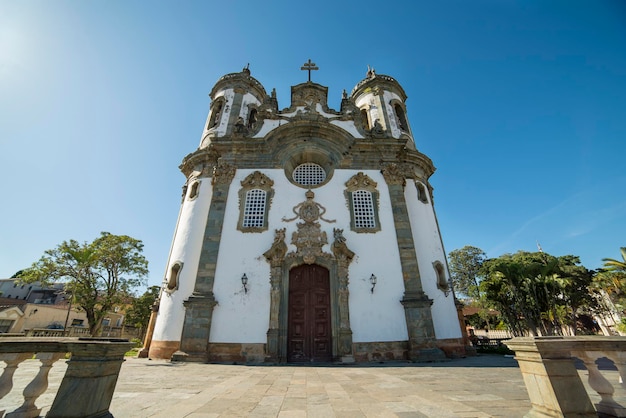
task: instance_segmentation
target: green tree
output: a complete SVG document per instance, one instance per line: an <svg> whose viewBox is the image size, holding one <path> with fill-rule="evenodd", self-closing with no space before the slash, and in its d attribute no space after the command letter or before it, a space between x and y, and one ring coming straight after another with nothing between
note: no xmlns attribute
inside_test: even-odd
<svg viewBox="0 0 626 418"><path fill-rule="evenodd" d="M480 297L478 282L479 273L483 263L486 259L486 255L482 249L471 246L465 246L462 248L451 251L448 255L450 273L454 288L458 292L477 301Z"/></svg>
<svg viewBox="0 0 626 418"><path fill-rule="evenodd" d="M125 235L114 235L103 231L100 236L90 243L80 243L74 240L65 241L53 249L45 251L44 255L21 275L20 281L28 283L38 281L44 284L54 282L65 282L66 291L71 294L75 305L85 311L89 324L91 335L96 336L100 332L102 320L108 311L124 302L132 289L143 284L148 273L148 262L142 254L143 246L141 241Z"/></svg>
<svg viewBox="0 0 626 418"><path fill-rule="evenodd" d="M140 329L142 338L148 325L152 311L152 307L159 294L160 288L159 286L150 286L143 295L133 299L131 306L126 313L126 323Z"/></svg>
<svg viewBox="0 0 626 418"><path fill-rule="evenodd" d="M593 310L597 305L590 288L594 274L581 265L578 257L569 255L557 257L541 252L528 252L520 251L514 254L506 254L494 259L486 260L481 271L484 278L480 285L483 295L490 305L501 312L504 320L515 335L522 335L527 331L535 335L546 335L561 334L564 326L570 326L574 333L576 332L576 317L578 313Z"/></svg>

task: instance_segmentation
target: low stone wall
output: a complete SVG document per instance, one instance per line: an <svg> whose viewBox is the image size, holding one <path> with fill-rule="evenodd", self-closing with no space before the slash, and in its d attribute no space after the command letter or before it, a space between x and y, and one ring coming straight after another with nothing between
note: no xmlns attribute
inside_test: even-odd
<svg viewBox="0 0 626 418"><path fill-rule="evenodd" d="M265 350L265 344L259 343L256 344L252 343L209 343L209 362L224 363L247 364L259 364L264 362L266 357Z"/></svg>
<svg viewBox="0 0 626 418"><path fill-rule="evenodd" d="M504 343L514 351L533 407L525 417L559 417L594 418L599 415L603 417L626 417L626 408L615 400L626 397L626 337L581 336L579 337L518 337ZM581 359L587 369L589 386L600 395L601 401L594 406L591 401L574 363L574 358ZM619 373L617 381L611 382L602 374L596 362L599 358L606 358L612 361Z"/></svg>
<svg viewBox="0 0 626 418"><path fill-rule="evenodd" d="M21 362L34 356L41 361L40 371L23 390L24 402L19 408L6 415L13 417L38 417L41 409L36 406L37 398L46 391L48 384L47 376L54 363L65 357L67 352L71 354L66 371L47 417L81 418L86 417L110 417L109 408L125 353L133 344L125 340L89 338L53 338L39 337L25 338L3 338L0 344L0 361L4 361L6 365L0 378L0 400L13 390L13 375Z"/></svg>
<svg viewBox="0 0 626 418"><path fill-rule="evenodd" d="M446 339L436 340L436 344L438 348L442 350L445 354L447 358L460 358L465 357L469 355L476 355L476 352L469 347L465 346L463 342L463 338L457 338L455 339Z"/></svg>
<svg viewBox="0 0 626 418"><path fill-rule="evenodd" d="M356 362L372 362L408 360L408 341L394 341L390 342L357 342L353 343L353 353Z"/></svg>

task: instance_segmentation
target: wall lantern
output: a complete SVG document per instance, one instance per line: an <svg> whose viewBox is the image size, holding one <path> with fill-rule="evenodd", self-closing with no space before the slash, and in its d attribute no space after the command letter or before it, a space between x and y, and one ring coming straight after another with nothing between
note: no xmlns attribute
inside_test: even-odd
<svg viewBox="0 0 626 418"><path fill-rule="evenodd" d="M372 285L371 289L371 293L373 293L377 282L377 278L373 273L370 278L370 282Z"/></svg>
<svg viewBox="0 0 626 418"><path fill-rule="evenodd" d="M243 286L244 292L247 293L248 289L247 285L248 283L248 279L246 274L244 273L242 277L241 276L241 281Z"/></svg>

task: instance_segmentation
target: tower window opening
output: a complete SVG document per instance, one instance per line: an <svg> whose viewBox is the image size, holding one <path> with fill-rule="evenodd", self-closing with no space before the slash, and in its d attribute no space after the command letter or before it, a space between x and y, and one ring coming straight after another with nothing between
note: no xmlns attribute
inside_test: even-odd
<svg viewBox="0 0 626 418"><path fill-rule="evenodd" d="M221 115L223 106L223 102L220 101L220 102L215 105L215 109L212 111L211 116L207 129L210 129L218 125Z"/></svg>
<svg viewBox="0 0 626 418"><path fill-rule="evenodd" d="M257 111L256 109L252 109L249 114L247 127L250 129L254 129L255 126L257 121Z"/></svg>
<svg viewBox="0 0 626 418"><path fill-rule="evenodd" d="M244 228L252 228L256 227L260 228L264 226L266 205L267 192L259 189L253 189L246 192L244 211L242 226Z"/></svg>
<svg viewBox="0 0 626 418"><path fill-rule="evenodd" d="M367 130L371 129L369 122L368 113L366 109L361 109L361 113L362 121L364 128Z"/></svg>
<svg viewBox="0 0 626 418"><path fill-rule="evenodd" d="M394 108L396 115L399 129L403 131L408 131L408 126L405 114L402 108L399 104L395 104Z"/></svg>
<svg viewBox="0 0 626 418"><path fill-rule="evenodd" d="M313 163L305 163L296 167L293 172L292 177L294 181L298 184L302 186L307 186L316 185L320 184L324 182L326 178L326 173L324 169L320 165Z"/></svg>

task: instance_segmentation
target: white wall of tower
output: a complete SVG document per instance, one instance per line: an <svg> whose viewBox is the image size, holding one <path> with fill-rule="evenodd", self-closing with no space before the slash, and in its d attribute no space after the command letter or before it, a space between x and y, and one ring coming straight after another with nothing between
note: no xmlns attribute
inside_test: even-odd
<svg viewBox="0 0 626 418"><path fill-rule="evenodd" d="M420 275L424 292L434 301L431 309L436 339L461 338L461 332L457 317L456 307L452 293L446 294L437 287L437 274L433 264L436 260L447 266L446 258L441 239L440 234L430 196L426 196L429 202L425 203L419 200L418 191L414 181L406 180L405 195L414 243L418 259ZM446 266L446 276L448 279L448 270Z"/></svg>
<svg viewBox="0 0 626 418"><path fill-rule="evenodd" d="M197 196L193 199L188 199L189 189L182 204L180 216L174 235L170 257L166 269L166 280L171 273L171 266L178 261L184 264L180 271L177 290L173 292L163 292L160 303L153 339L163 341L175 341L180 340L183 326L185 311L183 303L192 293L194 288L207 219L213 190L210 178L202 178L200 182Z"/></svg>

